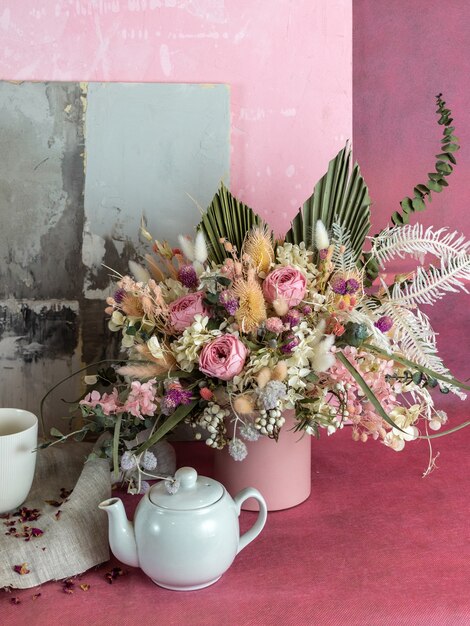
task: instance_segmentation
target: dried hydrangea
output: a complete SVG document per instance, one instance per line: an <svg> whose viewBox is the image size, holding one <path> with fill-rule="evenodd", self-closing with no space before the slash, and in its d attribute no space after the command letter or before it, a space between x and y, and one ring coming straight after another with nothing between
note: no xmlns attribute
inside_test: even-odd
<svg viewBox="0 0 470 626"><path fill-rule="evenodd" d="M170 345L175 356L179 366L183 371L192 372L199 360L199 354L203 346L217 336L222 334L221 330L215 330L209 331L207 328L209 317L198 314L194 316L194 322L184 330L183 334L175 341Z"/></svg>

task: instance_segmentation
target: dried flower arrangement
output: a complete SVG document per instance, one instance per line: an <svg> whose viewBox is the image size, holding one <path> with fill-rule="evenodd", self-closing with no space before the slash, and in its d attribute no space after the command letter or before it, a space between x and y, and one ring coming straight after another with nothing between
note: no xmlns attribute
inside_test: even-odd
<svg viewBox="0 0 470 626"><path fill-rule="evenodd" d="M458 144L449 110L439 94L437 103L443 134L441 151L437 156L436 170L425 184L416 185L413 198L405 198L392 217L393 224L372 238L369 251L363 250L370 227L370 198L357 163L350 173L350 151L347 145L329 164L329 168L299 212L284 239L276 241L257 215L222 186L200 221L194 240L180 236L178 249L152 238L144 223L141 232L152 244L154 256L146 255L148 270L131 262L131 276L117 276L116 292L106 300L110 329L122 334L122 347L127 353L126 362L103 370L85 380L89 387L80 404L84 424L76 434L109 430L114 435L103 443L102 454L114 459L115 472L120 468L128 478L140 471L157 469L157 459L148 449L182 422L205 428L206 444L217 449L227 446L234 459L243 460L247 453L245 443L265 436L275 440L284 424L284 409L295 409L296 429L317 437L323 428L329 435L349 424L354 441L374 439L399 452L407 442L422 437L430 439L428 428L438 431L448 418L436 408L430 390L435 387L462 397L469 386L453 378L437 354L434 331L420 305L432 304L449 291L464 290L470 275L469 244L460 234L408 224L411 212L423 210L432 192L441 192L453 167ZM379 269L390 260L407 255L420 260L415 271L388 284ZM426 254L438 258L438 265L423 265ZM234 421L233 435L228 436L227 420ZM110 393L103 393L102 383L112 387ZM70 436L55 432L60 441ZM445 432L462 428L467 422Z"/></svg>

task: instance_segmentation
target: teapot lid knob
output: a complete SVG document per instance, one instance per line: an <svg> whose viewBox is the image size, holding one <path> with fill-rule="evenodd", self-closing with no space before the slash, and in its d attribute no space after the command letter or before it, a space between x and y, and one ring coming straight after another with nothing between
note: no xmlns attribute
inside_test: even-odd
<svg viewBox="0 0 470 626"><path fill-rule="evenodd" d="M190 467L183 467L178 469L175 474L175 478L180 481L181 487L186 489L194 487L197 481L198 475L195 469Z"/></svg>

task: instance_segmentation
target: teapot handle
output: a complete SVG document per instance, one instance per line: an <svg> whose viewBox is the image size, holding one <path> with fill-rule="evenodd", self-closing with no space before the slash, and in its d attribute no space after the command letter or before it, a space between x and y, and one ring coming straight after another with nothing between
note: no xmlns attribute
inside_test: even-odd
<svg viewBox="0 0 470 626"><path fill-rule="evenodd" d="M257 520L249 530L240 536L237 554L259 535L265 525L267 517L267 505L261 493L257 489L249 487L242 490L233 498L237 508L238 515L240 515L241 507L244 501L251 497L257 500L260 508Z"/></svg>

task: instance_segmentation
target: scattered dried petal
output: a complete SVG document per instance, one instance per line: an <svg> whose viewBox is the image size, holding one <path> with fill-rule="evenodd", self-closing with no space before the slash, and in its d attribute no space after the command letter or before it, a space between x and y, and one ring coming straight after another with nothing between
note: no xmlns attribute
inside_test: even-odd
<svg viewBox="0 0 470 626"><path fill-rule="evenodd" d="M40 509L28 509L27 507L23 507L13 514L14 516L19 517L22 522L30 521L34 521L38 519L41 515Z"/></svg>
<svg viewBox="0 0 470 626"><path fill-rule="evenodd" d="M21 602L19 598L17 597L14 597L10 598L10 603L16 605L20 604Z"/></svg>
<svg viewBox="0 0 470 626"><path fill-rule="evenodd" d="M30 571L27 567L27 563L23 563L20 565L15 565L13 566L13 570L20 575L24 575L30 573Z"/></svg>
<svg viewBox="0 0 470 626"><path fill-rule="evenodd" d="M62 504L63 503L55 500L45 500L46 503L52 506L57 508L61 506Z"/></svg>
<svg viewBox="0 0 470 626"><path fill-rule="evenodd" d="M58 520L60 519L61 513L63 511L59 510L55 513L55 517L57 521Z"/></svg>
<svg viewBox="0 0 470 626"><path fill-rule="evenodd" d="M119 567L114 567L113 569L105 574L105 578L109 584L112 584L115 579L128 573L124 571Z"/></svg>
<svg viewBox="0 0 470 626"><path fill-rule="evenodd" d="M35 600L42 595L40 591L39 593L34 594L32 597L33 600Z"/></svg>
<svg viewBox="0 0 470 626"><path fill-rule="evenodd" d="M81 585L80 583L80 589L83 591L88 591L90 587L90 585L86 583L82 583Z"/></svg>
<svg viewBox="0 0 470 626"><path fill-rule="evenodd" d="M38 528L32 528L31 531L31 535L34 537L38 537L44 534L44 531Z"/></svg>
<svg viewBox="0 0 470 626"><path fill-rule="evenodd" d="M68 578L69 579L65 579L62 583L64 593L70 594L74 593L74 590L75 584L72 579Z"/></svg>

